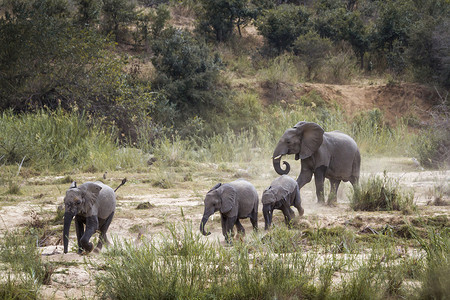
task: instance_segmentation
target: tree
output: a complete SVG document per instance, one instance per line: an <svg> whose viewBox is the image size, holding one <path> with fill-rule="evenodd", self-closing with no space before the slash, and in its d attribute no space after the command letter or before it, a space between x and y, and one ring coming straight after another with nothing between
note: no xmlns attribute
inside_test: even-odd
<svg viewBox="0 0 450 300"><path fill-rule="evenodd" d="M178 121L195 116L205 117L209 110L219 107L222 100L221 91L219 87L219 71L221 67L220 59L217 55L213 55L205 43L196 40L189 32L171 28L164 30L160 38L153 43L152 48L154 55L152 62L158 72L154 83L154 87L167 98L170 104L174 105L179 115Z"/></svg>
<svg viewBox="0 0 450 300"><path fill-rule="evenodd" d="M227 40L232 36L235 25L241 35L241 27L249 22L255 15L255 11L251 9L247 0L200 0L202 8L199 18L198 31L212 31L215 35L215 37L218 42L222 42Z"/></svg>
<svg viewBox="0 0 450 300"><path fill-rule="evenodd" d="M290 48L299 35L307 33L311 29L310 18L310 14L304 7L292 5L281 5L277 7L269 10L260 17L258 18L256 26L261 35L264 36L269 46L275 48L278 53L279 53Z"/></svg>
<svg viewBox="0 0 450 300"><path fill-rule="evenodd" d="M346 14L344 21L344 25L341 30L342 30L341 34L344 40L348 41L351 45L356 55L360 61L360 68L363 69L364 67L364 56L370 45L368 31L365 26L358 12L351 12Z"/></svg>
<svg viewBox="0 0 450 300"><path fill-rule="evenodd" d="M136 17L134 10L136 6L135 1L123 0L102 0L103 4L102 9L104 18L103 23L104 29L107 34L113 33L117 42L120 40L121 26L123 26L131 23Z"/></svg>
<svg viewBox="0 0 450 300"><path fill-rule="evenodd" d="M308 71L307 78L312 79L313 72L318 66L323 59L330 50L332 46L332 42L326 38L322 38L316 33L311 31L303 35L300 35L294 43L293 48L295 54L300 57L307 67Z"/></svg>

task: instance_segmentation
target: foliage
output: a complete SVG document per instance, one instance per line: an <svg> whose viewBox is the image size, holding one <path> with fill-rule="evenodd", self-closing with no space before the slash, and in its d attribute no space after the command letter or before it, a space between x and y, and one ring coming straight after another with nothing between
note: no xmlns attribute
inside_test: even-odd
<svg viewBox="0 0 450 300"><path fill-rule="evenodd" d="M400 210L409 213L414 209L413 198L413 194L402 192L398 182L388 177L385 171L383 178L379 176L375 176L362 183L360 187L354 189L350 205L354 210L373 211L385 211Z"/></svg>
<svg viewBox="0 0 450 300"><path fill-rule="evenodd" d="M295 41L293 45L293 49L294 53L300 57L307 67L307 79L314 79L313 73L318 71L318 67L330 50L332 45L330 40L326 38L322 38L316 33L311 31L303 35L300 35Z"/></svg>
<svg viewBox="0 0 450 300"><path fill-rule="evenodd" d="M266 40L269 46L276 50L276 53L280 54L285 50L290 49L295 40L302 34L304 34L308 32L310 28L310 14L307 9L301 6L291 5L285 4L269 10L257 19L256 25L259 32Z"/></svg>
<svg viewBox="0 0 450 300"><path fill-rule="evenodd" d="M176 226L169 223L167 233L145 240L138 246L128 241L117 241L112 248L106 253L107 261L98 266L104 271L97 273L96 280L98 296L117 299L180 298L213 299L271 299L275 297L283 299L291 298L310 299L362 299L409 298L438 298L448 291L448 270L448 236L446 232L438 233L428 241L417 237L425 252L423 257L416 254L400 253L404 246L397 240L382 236L364 247L354 247L354 255L342 255L329 251L326 246L332 236L337 242L344 230L333 230L318 229L314 231L315 238L305 241L302 237L303 232L288 229L284 226L275 228L266 235L254 234L245 238L244 243L236 239L232 247L225 247L209 241L193 231L191 223L185 220L182 225ZM421 289L411 287L408 283L411 279L420 282ZM424 257L428 263L422 263Z"/></svg>
<svg viewBox="0 0 450 300"><path fill-rule="evenodd" d="M0 117L0 129L4 134L0 140L0 156L9 164L20 164L23 159L25 165L39 169L66 170L71 168L82 169L94 167L96 169L114 169L118 167L130 167L142 163L143 157L139 160L130 161L128 156L134 156L138 153L132 153L119 149L117 144L113 142L112 132L107 132L100 128L99 124L88 120L86 116L67 113L60 109L55 112L41 111L35 114L25 114L19 117L14 115L11 111L4 112Z"/></svg>
<svg viewBox="0 0 450 300"><path fill-rule="evenodd" d="M442 100L441 104L437 105L431 113L432 119L433 121L429 127L423 130L422 134L417 136L414 147L418 156L418 159L421 165L427 168L447 168L450 164L450 154L448 150L450 146L450 110L446 98Z"/></svg>
<svg viewBox="0 0 450 300"><path fill-rule="evenodd" d="M151 110L152 102L149 85L135 84L132 77L123 71L128 61L108 51L108 47L113 47L109 41L90 28L80 29L71 25L70 20L62 18L63 13L52 13L55 9L50 9L51 1L35 2L28 6L14 2L17 8L13 7L14 14L0 19L0 62L0 77L0 110L11 108L17 111L27 111L45 107L54 110L60 106L68 110L81 110L101 120L109 127L117 126L125 137L135 138L136 134L136 127L147 117L147 113Z"/></svg>
<svg viewBox="0 0 450 300"><path fill-rule="evenodd" d="M429 229L429 233L430 239L425 239L421 238L417 235L415 236L418 240L421 246L426 251L427 257L426 255L427 262L422 274L422 281L423 283L420 290L420 299L441 299L446 297L450 292L450 243L450 233L446 227L441 230Z"/></svg>
<svg viewBox="0 0 450 300"><path fill-rule="evenodd" d="M11 232L7 231L4 235L0 244L0 261L9 266L8 271L0 277L0 297L3 299L38 299L38 292L44 281L46 274L46 267L36 246L36 236L32 235L25 235L21 232Z"/></svg>
<svg viewBox="0 0 450 300"><path fill-rule="evenodd" d="M122 0L102 0L102 8L104 21L103 19L102 24L107 35L112 33L115 37L116 41L120 41L120 35L122 32L122 27L130 23L134 20L136 16L134 12L136 5L136 1Z"/></svg>
<svg viewBox="0 0 450 300"><path fill-rule="evenodd" d="M199 15L198 20L197 31L207 33L211 32L214 33L216 41L221 42L227 41L233 34L233 28L236 26L241 36L241 26L246 26L255 15L255 11L251 9L247 0L200 0L202 12Z"/></svg>
<svg viewBox="0 0 450 300"><path fill-rule="evenodd" d="M208 118L208 114L214 114L215 109L220 111L220 106L223 102L223 91L218 87L219 83L219 71L221 67L219 55L213 55L207 45L194 38L189 32L170 28L164 31L163 37L153 43L152 49L155 55L152 61L157 73L154 81L155 87L168 101L170 105L173 105L178 115L176 123L182 124L181 120L197 116L203 118Z"/></svg>

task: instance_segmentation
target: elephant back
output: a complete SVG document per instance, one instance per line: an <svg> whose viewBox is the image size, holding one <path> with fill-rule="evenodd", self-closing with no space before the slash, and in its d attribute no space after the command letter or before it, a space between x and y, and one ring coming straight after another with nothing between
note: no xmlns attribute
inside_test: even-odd
<svg viewBox="0 0 450 300"><path fill-rule="evenodd" d="M288 196L289 195L296 191L297 187L297 183L294 179L287 175L282 175L274 180L271 184L272 189L276 190L277 200L286 199Z"/></svg>
<svg viewBox="0 0 450 300"><path fill-rule="evenodd" d="M239 209L238 216L241 218L247 217L252 212L258 209L258 204L259 200L257 191L255 187L251 183L244 179L239 179L229 183L231 185L235 188L237 195L236 200L238 203Z"/></svg>
<svg viewBox="0 0 450 300"><path fill-rule="evenodd" d="M110 187L98 181L94 183L102 187L100 191L98 199L99 203L98 210L98 217L102 219L106 219L114 210L115 212L116 202L116 196L114 190Z"/></svg>

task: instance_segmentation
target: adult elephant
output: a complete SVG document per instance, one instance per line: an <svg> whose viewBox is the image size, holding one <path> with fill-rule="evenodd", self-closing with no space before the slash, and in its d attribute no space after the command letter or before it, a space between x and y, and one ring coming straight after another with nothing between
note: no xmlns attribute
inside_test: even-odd
<svg viewBox="0 0 450 300"><path fill-rule="evenodd" d="M220 183L214 186L206 195L204 202L204 213L200 225L200 230L204 236L211 234L205 230L205 225L211 215L220 210L221 218L222 232L227 243L231 243L232 230L235 224L238 232L245 235L245 230L239 220L245 218L249 218L255 231L258 229L257 221L258 215L258 194L254 186L249 182L243 179L239 179L232 182L223 184Z"/></svg>
<svg viewBox="0 0 450 300"><path fill-rule="evenodd" d="M307 183L311 181L313 175L314 175L316 187L316 193L319 203L324 203L324 181L327 177L331 184L330 194L328 200L328 204L334 204L337 200L337 191L341 181L350 181L354 187L358 184L360 173L360 153L356 143L350 136L338 131L326 132L316 123L303 121L296 124L293 128L287 129L280 139L274 151L272 159L274 168L277 173L281 175L290 173L290 166L286 161L282 161L286 169L282 169L280 165L281 157L288 154L295 154L295 160L301 159L301 171L297 181L300 190Z"/></svg>
<svg viewBox="0 0 450 300"><path fill-rule="evenodd" d="M68 239L70 226L73 218L75 217L75 224L78 246L78 252L80 255L83 251L90 252L93 250L93 244L89 241L93 234L98 230L100 231L100 237L94 252L98 252L102 249L103 243L109 243L107 238L106 233L111 223L116 207L116 196L114 190L101 182L86 182L77 187L75 181L70 188L66 191L66 195L64 199L65 206L63 236L64 253L68 253Z"/></svg>

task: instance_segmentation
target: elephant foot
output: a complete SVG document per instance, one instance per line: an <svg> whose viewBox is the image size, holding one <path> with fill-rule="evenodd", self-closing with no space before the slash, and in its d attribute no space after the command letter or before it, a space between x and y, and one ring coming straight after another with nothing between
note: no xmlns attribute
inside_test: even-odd
<svg viewBox="0 0 450 300"><path fill-rule="evenodd" d="M337 202L333 201L330 202L329 203L328 201L327 206L332 207L336 207L337 206Z"/></svg>
<svg viewBox="0 0 450 300"><path fill-rule="evenodd" d="M97 247L93 250L94 255L95 254L99 254L101 251L101 249Z"/></svg>

